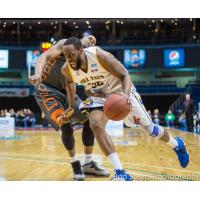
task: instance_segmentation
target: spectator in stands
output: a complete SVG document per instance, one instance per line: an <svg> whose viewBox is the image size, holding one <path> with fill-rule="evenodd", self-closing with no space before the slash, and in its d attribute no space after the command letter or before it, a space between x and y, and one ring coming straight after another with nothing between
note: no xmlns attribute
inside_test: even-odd
<svg viewBox="0 0 200 200"><path fill-rule="evenodd" d="M28 128L30 125L33 129L35 126L36 119L35 116L30 109L25 109L27 108L21 110L18 119L19 117L20 124L23 123L23 127L26 128Z"/></svg>
<svg viewBox="0 0 200 200"><path fill-rule="evenodd" d="M15 112L13 108L11 108L9 112L10 112L10 117L14 117L15 119Z"/></svg>
<svg viewBox="0 0 200 200"><path fill-rule="evenodd" d="M197 129L196 130L198 131L196 131L199 135L200 133L200 112L198 112L197 117Z"/></svg>
<svg viewBox="0 0 200 200"><path fill-rule="evenodd" d="M26 114L27 116L28 111L29 110L25 108L23 109L22 110L25 116Z"/></svg>
<svg viewBox="0 0 200 200"><path fill-rule="evenodd" d="M19 115L20 122L20 126L24 126L22 127L27 128L27 125L25 117L26 118L24 111L25 110L20 110Z"/></svg>
<svg viewBox="0 0 200 200"><path fill-rule="evenodd" d="M153 120L156 125L159 125L160 121L159 116L160 118L159 110L157 109L154 110Z"/></svg>
<svg viewBox="0 0 200 200"><path fill-rule="evenodd" d="M48 122L43 111L42 110L41 116L42 120L42 124L43 128L49 127L48 126Z"/></svg>
<svg viewBox="0 0 200 200"><path fill-rule="evenodd" d="M26 108L21 111L21 112L24 117L23 120L24 129L25 128L29 127L28 126L29 119L28 108L27 110Z"/></svg>
<svg viewBox="0 0 200 200"><path fill-rule="evenodd" d="M27 109L26 117L28 121L27 120L28 124L30 124L33 129L35 126L36 119L34 114L33 113L30 109Z"/></svg>
<svg viewBox="0 0 200 200"><path fill-rule="evenodd" d="M12 107L8 112L8 109L0 110L0 117L14 117L15 119L15 123L16 127L20 127L27 128L29 126L31 126L33 128L35 127L36 119L34 113L29 109L25 109L27 108L19 110L15 113L14 109ZM5 114L6 113L8 114Z"/></svg>
<svg viewBox="0 0 200 200"><path fill-rule="evenodd" d="M169 127L173 127L174 125L175 116L170 109L166 115L165 116L165 120L168 128Z"/></svg>
<svg viewBox="0 0 200 200"><path fill-rule="evenodd" d="M11 116L10 113L10 111L9 113L7 109L4 110L5 116L6 117L10 117Z"/></svg>
<svg viewBox="0 0 200 200"><path fill-rule="evenodd" d="M184 131L188 130L187 129L186 118L184 113L183 112L179 112L178 121L179 121L180 129Z"/></svg>
<svg viewBox="0 0 200 200"><path fill-rule="evenodd" d="M0 113L0 117L5 117L5 113L4 110L1 110Z"/></svg>
<svg viewBox="0 0 200 200"><path fill-rule="evenodd" d="M200 101L198 105L198 110L197 111L193 117L194 127L194 132L196 133L200 133Z"/></svg>
<svg viewBox="0 0 200 200"><path fill-rule="evenodd" d="M21 126L20 115L20 111L18 110L15 115L15 123L16 127L20 127Z"/></svg>
<svg viewBox="0 0 200 200"><path fill-rule="evenodd" d="M15 114L15 121L16 127L24 127L24 120L25 116L23 112L23 110L18 110Z"/></svg>
<svg viewBox="0 0 200 200"><path fill-rule="evenodd" d="M183 106L185 115L186 116L187 130L193 132L193 116L195 113L195 106L193 101L190 97L190 94L186 94L185 99Z"/></svg>
<svg viewBox="0 0 200 200"><path fill-rule="evenodd" d="M147 111L150 117L153 118L153 116L151 112L151 110L149 110Z"/></svg>

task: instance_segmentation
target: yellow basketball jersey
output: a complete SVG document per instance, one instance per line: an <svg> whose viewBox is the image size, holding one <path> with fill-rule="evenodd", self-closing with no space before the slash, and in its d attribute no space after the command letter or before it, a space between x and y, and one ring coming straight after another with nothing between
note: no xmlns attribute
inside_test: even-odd
<svg viewBox="0 0 200 200"><path fill-rule="evenodd" d="M116 92L121 93L123 92L122 87L122 81L108 71L104 68L102 66L98 61L96 52L97 48L98 47L88 47L90 48L85 48L84 50L87 60L88 65L88 69L87 73L81 70L75 70L69 66L73 80L73 81L77 83L85 86L86 90L90 90L95 93L98 92L102 92L107 95Z"/></svg>

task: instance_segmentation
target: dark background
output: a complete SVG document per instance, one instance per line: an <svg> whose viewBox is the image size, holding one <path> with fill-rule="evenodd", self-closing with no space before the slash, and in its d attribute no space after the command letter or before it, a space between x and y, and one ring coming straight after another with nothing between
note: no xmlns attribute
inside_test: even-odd
<svg viewBox="0 0 200 200"><path fill-rule="evenodd" d="M145 49L146 51L146 60L144 65L142 68L148 69L151 68L165 68L164 65L164 50L169 48L158 47L154 48L153 47L149 48L140 48L132 47L129 49ZM26 68L26 51L29 50L33 50L31 49L9 49L9 69L22 69ZM185 66L183 66L189 68L192 67L200 67L200 46L183 47L179 46L177 47L170 46L169 49L174 48L183 48L185 51ZM107 50L112 53L115 57L123 63L124 61L124 49L117 49L113 50L108 48Z"/></svg>

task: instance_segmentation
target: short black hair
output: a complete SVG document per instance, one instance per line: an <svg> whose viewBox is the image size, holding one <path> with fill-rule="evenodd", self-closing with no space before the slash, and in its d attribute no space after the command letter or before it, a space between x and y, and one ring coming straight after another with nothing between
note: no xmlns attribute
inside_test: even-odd
<svg viewBox="0 0 200 200"><path fill-rule="evenodd" d="M74 47L78 49L82 48L82 44L79 38L73 37L69 37L71 38L68 38L64 44L65 45L73 45L76 46Z"/></svg>

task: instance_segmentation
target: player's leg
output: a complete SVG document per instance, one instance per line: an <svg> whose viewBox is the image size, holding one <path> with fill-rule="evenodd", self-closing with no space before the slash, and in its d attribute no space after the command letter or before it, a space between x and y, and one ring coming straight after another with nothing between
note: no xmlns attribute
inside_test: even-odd
<svg viewBox="0 0 200 200"><path fill-rule="evenodd" d="M65 124L60 127L61 131L61 136L63 144L69 155L71 164L72 165L73 173L73 178L76 180L84 180L85 178L85 176L83 172L80 161L77 159L75 151L75 145L74 132L71 123L66 123L68 124Z"/></svg>
<svg viewBox="0 0 200 200"><path fill-rule="evenodd" d="M94 108L90 110L89 120L90 122L90 126L95 135L95 136L100 147L105 156L107 156L115 171L115 175L113 179L114 180L132 180L132 177L126 173L123 169L122 165L115 150L113 143L110 137L106 132L105 127L108 120L104 114L101 107L99 110L98 108Z"/></svg>
<svg viewBox="0 0 200 200"><path fill-rule="evenodd" d="M34 95L38 104L43 112L44 112L47 119L52 126L58 131L60 127L61 132L61 136L63 144L66 149L68 153L70 158L73 171L73 176L75 180L82 180L85 178L84 174L82 170L81 164L79 160L77 160L75 153L74 137L73 133L73 129L71 125L71 123L64 124L62 120L61 121L61 117L65 110L63 105L64 103L63 101L64 95L57 90L49 86L42 83L35 87L35 90Z"/></svg>
<svg viewBox="0 0 200 200"><path fill-rule="evenodd" d="M165 142L171 146L177 154L179 162L182 167L186 167L188 165L189 161L189 155L186 148L185 144L182 138L179 137L173 138L168 131L168 130L159 125L155 125L152 121L145 108L142 102L140 95L133 89L132 89L130 97L131 102L132 106L132 109L130 113L124 121L125 122L127 126L131 127L131 121L136 124L141 125L148 131L151 136L160 139L160 140Z"/></svg>
<svg viewBox="0 0 200 200"><path fill-rule="evenodd" d="M75 110L72 116L72 121L75 122L82 124L83 124L82 137L82 141L84 145L84 163L82 167L83 167L83 172L87 174L93 175L104 176L108 176L110 175L109 172L99 167L97 163L93 161L93 156L92 151L93 153L94 139L94 134L91 129L89 123L88 117L89 113L88 113L87 109L79 109L80 105L82 102L81 100L77 95L76 98Z"/></svg>
<svg viewBox="0 0 200 200"><path fill-rule="evenodd" d="M86 174L102 176L106 176L106 177L110 175L111 174L107 171L99 167L97 163L93 160L93 156L92 151L93 153L94 139L94 134L91 129L89 123L89 121L88 121L84 123L84 126L82 132L82 139L84 146L84 151L85 155L83 167L83 172Z"/></svg>

